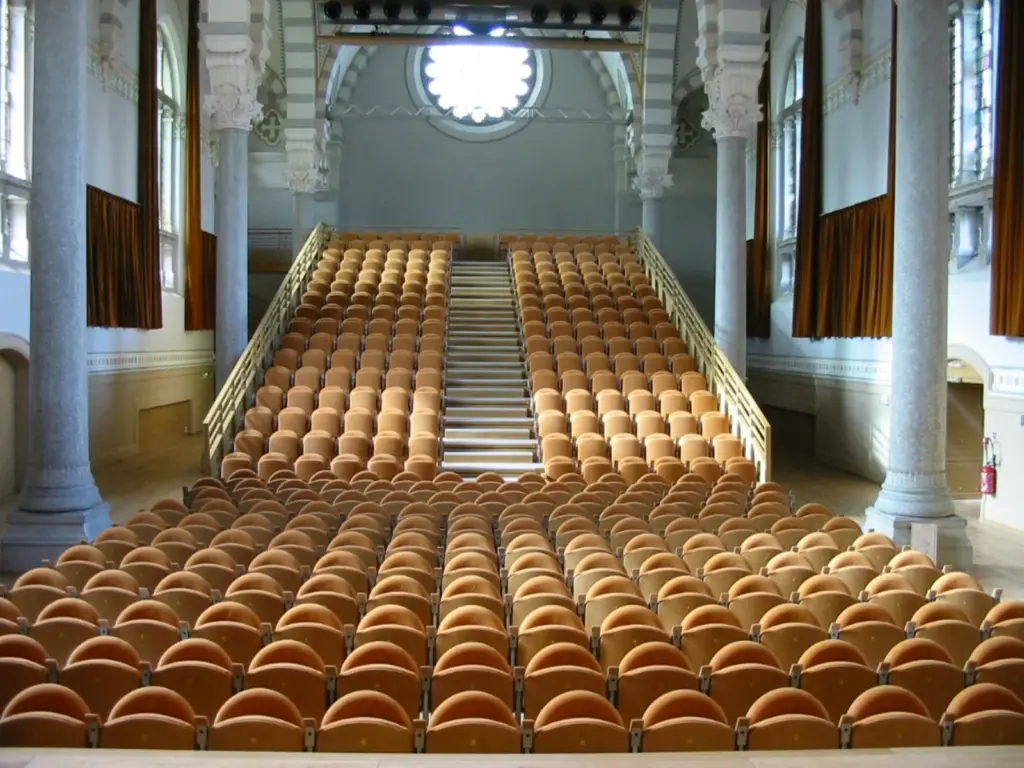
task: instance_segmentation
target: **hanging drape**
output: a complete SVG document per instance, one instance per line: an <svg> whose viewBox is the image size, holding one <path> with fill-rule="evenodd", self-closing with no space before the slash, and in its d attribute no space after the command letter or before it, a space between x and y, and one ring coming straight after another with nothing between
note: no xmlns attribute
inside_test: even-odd
<svg viewBox="0 0 1024 768"><path fill-rule="evenodd" d="M815 318L818 312L820 276L816 257L820 216L822 205L822 126L823 122L822 19L822 0L807 0L804 26L803 93L801 122L800 166L798 170L797 235L794 299L793 337L815 336Z"/></svg>
<svg viewBox="0 0 1024 768"><path fill-rule="evenodd" d="M199 0L189 0L189 17L186 83L185 134L185 231L186 275L185 292L186 301L185 330L208 330L214 328L213 294L207 289L213 278L216 238L202 231L202 178L199 35ZM214 250L212 258L206 253L211 239Z"/></svg>
<svg viewBox="0 0 1024 768"><path fill-rule="evenodd" d="M809 155L801 154L801 165L796 278L794 305L794 336L817 338L885 337L891 335L892 305L894 195L895 191L896 7L893 2L892 66L888 136L887 193L851 206L822 215L818 213L812 222L804 219L805 180L819 184L816 197L806 203L820 207L820 174L804 173ZM809 129L805 121L803 127L803 148L807 147L809 132L817 132L818 139L811 148L818 154L810 156L821 168L820 99L815 114L820 117ZM813 90L808 78L809 38L805 37L804 121L808 120L807 101L821 83L820 78ZM808 17L812 6L820 3L808 2Z"/></svg>
<svg viewBox="0 0 1024 768"><path fill-rule="evenodd" d="M117 327L124 328L141 327L137 321L138 306L135 276L139 262L140 208L138 204L89 185L87 189L87 221L86 244L87 276L87 325L97 327Z"/></svg>
<svg viewBox="0 0 1024 768"><path fill-rule="evenodd" d="M159 122L157 90L157 9L155 0L143 0L140 5L139 50L139 89L137 157L138 161L137 192L139 207L139 248L130 274L124 277L133 281L137 296L134 324L125 327L153 329L162 327L162 297L160 243L159 143L158 138Z"/></svg>
<svg viewBox="0 0 1024 768"><path fill-rule="evenodd" d="M201 294L204 310L209 320L209 326L212 330L216 307L216 271L217 249L217 237L213 234L201 230L201 250L203 283L201 287Z"/></svg>
<svg viewBox="0 0 1024 768"><path fill-rule="evenodd" d="M1003 0L999 5L997 78L996 82L994 168L993 241L991 279L991 334L1018 337L1024 336L1024 4L1019 0Z"/></svg>
<svg viewBox="0 0 1024 768"><path fill-rule="evenodd" d="M757 125L756 140L754 219L753 239L748 241L747 262L747 337L766 338L770 337L772 287L769 242L769 186L771 110L770 87L771 55L770 15L769 15L767 53L759 86L759 100L763 110L763 118Z"/></svg>

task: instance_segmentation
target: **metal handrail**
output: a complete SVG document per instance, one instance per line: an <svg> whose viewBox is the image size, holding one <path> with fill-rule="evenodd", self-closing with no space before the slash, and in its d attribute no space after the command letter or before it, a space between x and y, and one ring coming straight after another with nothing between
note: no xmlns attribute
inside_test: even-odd
<svg viewBox="0 0 1024 768"><path fill-rule="evenodd" d="M738 374L715 341L713 336L671 269L643 231L637 228L631 237L642 266L656 294L678 329L696 363L697 370L705 377L709 391L718 396L721 410L729 416L733 431L743 441L745 455L757 464L759 482L768 481L771 476L771 426Z"/></svg>
<svg viewBox="0 0 1024 768"><path fill-rule="evenodd" d="M230 451L230 442L240 426L247 403L247 396L257 387L257 378L262 375L267 359L278 343L282 333L286 332L313 270L319 261L331 231L321 222L311 233L289 269L264 316L215 399L203 422L206 445L203 456L203 474L216 475L226 447Z"/></svg>

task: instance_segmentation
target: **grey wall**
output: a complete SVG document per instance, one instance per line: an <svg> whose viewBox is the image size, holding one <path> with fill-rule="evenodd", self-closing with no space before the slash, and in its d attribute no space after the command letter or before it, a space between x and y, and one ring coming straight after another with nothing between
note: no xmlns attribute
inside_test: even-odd
<svg viewBox="0 0 1024 768"><path fill-rule="evenodd" d="M484 143L451 138L420 118L347 118L343 119L344 139L337 222L346 226L454 229L483 232L509 230L609 231L613 225L615 173L612 161L612 125L535 121L510 137ZM543 107L604 111L606 102L597 77L582 55L572 52L552 52L549 59L551 84ZM407 50L382 46L361 76L351 101L359 105L413 106L407 83Z"/></svg>

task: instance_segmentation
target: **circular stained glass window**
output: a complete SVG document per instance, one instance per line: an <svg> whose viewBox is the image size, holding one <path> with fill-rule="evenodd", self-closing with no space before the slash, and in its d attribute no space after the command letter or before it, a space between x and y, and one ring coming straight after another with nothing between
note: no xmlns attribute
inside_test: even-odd
<svg viewBox="0 0 1024 768"><path fill-rule="evenodd" d="M534 53L526 48L490 43L465 43L431 46L424 51L422 75L426 93L438 108L448 113L457 121L471 125L483 126L501 122L524 107L534 89L537 69Z"/></svg>

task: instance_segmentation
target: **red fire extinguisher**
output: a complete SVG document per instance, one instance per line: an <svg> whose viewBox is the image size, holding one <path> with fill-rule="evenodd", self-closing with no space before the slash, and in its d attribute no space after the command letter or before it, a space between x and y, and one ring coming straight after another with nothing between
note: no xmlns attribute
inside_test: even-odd
<svg viewBox="0 0 1024 768"><path fill-rule="evenodd" d="M993 496L996 494L997 482L997 470L999 463L999 458L997 452L997 443L994 435L983 439L984 461L981 471L980 480L980 491L982 495Z"/></svg>

